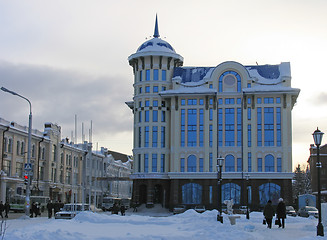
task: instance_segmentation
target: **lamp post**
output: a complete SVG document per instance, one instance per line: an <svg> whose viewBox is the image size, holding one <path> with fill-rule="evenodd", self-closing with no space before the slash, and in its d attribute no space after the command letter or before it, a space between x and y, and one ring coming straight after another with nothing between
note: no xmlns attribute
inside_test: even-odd
<svg viewBox="0 0 327 240"><path fill-rule="evenodd" d="M246 213L246 219L250 219L249 212L249 174L247 174L246 177L246 184L247 182L246 190L247 188L246 192L247 196L246 197L247 203L246 208L247 206Z"/></svg>
<svg viewBox="0 0 327 240"><path fill-rule="evenodd" d="M222 204L221 200L222 196L222 192L221 188L222 182L222 168L224 160L224 158L222 158L221 156L217 158L217 172L218 190L218 210L219 212L217 216L217 221L221 221L219 222L223 223L222 210Z"/></svg>
<svg viewBox="0 0 327 240"><path fill-rule="evenodd" d="M25 100L29 103L30 112L29 115L29 119L28 138L28 149L27 164L30 165L31 159L31 139L32 121L32 108L30 100L23 96L22 96L15 92L7 89L3 87L1 87L1 90L24 99ZM26 190L25 207L25 212L26 216L29 216L30 204L30 177L29 179L26 186Z"/></svg>
<svg viewBox="0 0 327 240"><path fill-rule="evenodd" d="M320 156L320 147L322 140L323 135L324 133L322 132L317 128L312 135L313 135L314 140L315 144L317 147L317 159L316 163L317 171L317 179L318 197L318 216L319 221L317 227L317 236L324 236L324 231L323 226L321 220L321 203L320 176L320 170L322 166L321 167Z"/></svg>

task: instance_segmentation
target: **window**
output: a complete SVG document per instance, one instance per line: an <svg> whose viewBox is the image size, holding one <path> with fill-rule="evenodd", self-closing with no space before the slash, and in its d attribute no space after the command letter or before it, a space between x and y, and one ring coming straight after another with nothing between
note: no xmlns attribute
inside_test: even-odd
<svg viewBox="0 0 327 240"><path fill-rule="evenodd" d="M204 137L204 111L203 109L199 109L199 146L202 147L203 147Z"/></svg>
<svg viewBox="0 0 327 240"><path fill-rule="evenodd" d="M226 108L225 111L225 146L234 146L235 144L234 127L235 129L234 123L235 125L234 121L235 109L233 108Z"/></svg>
<svg viewBox="0 0 327 240"><path fill-rule="evenodd" d="M158 128L157 126L153 126L152 129L152 147L157 147L158 137Z"/></svg>
<svg viewBox="0 0 327 240"><path fill-rule="evenodd" d="M149 147L149 126L146 126L145 129L144 145L144 147Z"/></svg>
<svg viewBox="0 0 327 240"><path fill-rule="evenodd" d="M252 125L248 124L248 147L251 147L252 143L251 138L251 126Z"/></svg>
<svg viewBox="0 0 327 240"><path fill-rule="evenodd" d="M16 145L17 149L16 154L19 155L20 153L20 143L18 140L16 144L17 146Z"/></svg>
<svg viewBox="0 0 327 240"><path fill-rule="evenodd" d="M264 110L264 132L265 130L264 137L265 146L274 146L274 109L271 107L265 107Z"/></svg>
<svg viewBox="0 0 327 240"><path fill-rule="evenodd" d="M222 146L223 142L223 109L219 108L218 111L218 145L221 146Z"/></svg>
<svg viewBox="0 0 327 240"><path fill-rule="evenodd" d="M257 108L257 146L262 146L262 110L261 108Z"/></svg>
<svg viewBox="0 0 327 240"><path fill-rule="evenodd" d="M180 171L183 172L185 171L185 159L183 158L179 159L181 160L180 165Z"/></svg>
<svg viewBox="0 0 327 240"><path fill-rule="evenodd" d="M152 121L154 122L158 122L158 110L153 110L152 113Z"/></svg>
<svg viewBox="0 0 327 240"><path fill-rule="evenodd" d="M139 92L141 95L142 91L142 87L139 88Z"/></svg>
<svg viewBox="0 0 327 240"><path fill-rule="evenodd" d="M199 105L204 105L204 100L203 99L199 99Z"/></svg>
<svg viewBox="0 0 327 240"><path fill-rule="evenodd" d="M262 99L261 98L257 98L257 104L261 104L262 103Z"/></svg>
<svg viewBox="0 0 327 240"><path fill-rule="evenodd" d="M23 163L17 162L16 162L16 175L19 175L17 176L22 177L23 173Z"/></svg>
<svg viewBox="0 0 327 240"><path fill-rule="evenodd" d="M53 159L52 159L55 163L57 159L57 146L55 145L53 145L52 151L52 155Z"/></svg>
<svg viewBox="0 0 327 240"><path fill-rule="evenodd" d="M146 70L146 81L150 81L150 70L148 70L150 69Z"/></svg>
<svg viewBox="0 0 327 240"><path fill-rule="evenodd" d="M218 90L219 92L223 92L223 82L224 80L224 84L228 86L233 86L237 80L237 92L241 92L241 78L239 74L237 72L233 71L226 71L219 77L218 84Z"/></svg>
<svg viewBox="0 0 327 240"><path fill-rule="evenodd" d="M8 152L11 153L13 152L13 140L10 138L9 137L8 144Z"/></svg>
<svg viewBox="0 0 327 240"><path fill-rule="evenodd" d="M24 155L25 153L25 143L23 142L21 142L21 155Z"/></svg>
<svg viewBox="0 0 327 240"><path fill-rule="evenodd" d="M277 158L277 172L282 172L282 159L281 158Z"/></svg>
<svg viewBox="0 0 327 240"><path fill-rule="evenodd" d="M209 153L209 172L213 172L213 154L211 153Z"/></svg>
<svg viewBox="0 0 327 240"><path fill-rule="evenodd" d="M163 126L161 126L161 147L164 148L165 148L165 127Z"/></svg>
<svg viewBox="0 0 327 240"><path fill-rule="evenodd" d="M262 172L262 158L258 158L258 164L257 162L258 166L258 172Z"/></svg>
<svg viewBox="0 0 327 240"><path fill-rule="evenodd" d="M209 110L209 120L212 121L213 119L213 110L211 107Z"/></svg>
<svg viewBox="0 0 327 240"><path fill-rule="evenodd" d="M196 172L196 167L197 169L196 163L196 159L195 155L190 155L187 159L187 171L190 172Z"/></svg>
<svg viewBox="0 0 327 240"><path fill-rule="evenodd" d="M141 143L142 133L142 129L143 128L139 127L138 141L138 147L141 147Z"/></svg>
<svg viewBox="0 0 327 240"><path fill-rule="evenodd" d="M276 103L279 104L281 103L281 98L279 97L276 98Z"/></svg>
<svg viewBox="0 0 327 240"><path fill-rule="evenodd" d="M241 108L237 108L237 146L241 146L242 144L242 112Z"/></svg>
<svg viewBox="0 0 327 240"><path fill-rule="evenodd" d="M235 170L235 159L233 155L227 155L225 158L225 171L228 172L234 172Z"/></svg>
<svg viewBox="0 0 327 240"><path fill-rule="evenodd" d="M153 100L153 107L158 107L158 100Z"/></svg>
<svg viewBox="0 0 327 240"><path fill-rule="evenodd" d="M161 122L165 122L166 116L166 112L165 111L161 111Z"/></svg>
<svg viewBox="0 0 327 240"><path fill-rule="evenodd" d="M32 145L32 149L31 156L33 158L35 158L35 145Z"/></svg>
<svg viewBox="0 0 327 240"><path fill-rule="evenodd" d="M274 157L270 154L268 155L266 155L265 158L265 172L273 172L275 171L274 166Z"/></svg>
<svg viewBox="0 0 327 240"><path fill-rule="evenodd" d="M210 124L209 127L209 147L212 147L213 145L213 125Z"/></svg>
<svg viewBox="0 0 327 240"><path fill-rule="evenodd" d="M199 158L199 172L203 172L203 167L204 161L203 163L203 158Z"/></svg>
<svg viewBox="0 0 327 240"><path fill-rule="evenodd" d="M187 100L188 104L189 105L197 105L197 99L189 99Z"/></svg>
<svg viewBox="0 0 327 240"><path fill-rule="evenodd" d="M145 113L145 122L149 122L149 110L146 110Z"/></svg>
<svg viewBox="0 0 327 240"><path fill-rule="evenodd" d="M265 97L264 99L264 103L267 104L273 104L274 102L274 98L270 97Z"/></svg>
<svg viewBox="0 0 327 240"><path fill-rule="evenodd" d="M185 106L186 101L184 100L186 99L181 99L181 105L184 106Z"/></svg>
<svg viewBox="0 0 327 240"><path fill-rule="evenodd" d="M153 80L159 80L159 70L158 69L154 69L153 72Z"/></svg>
<svg viewBox="0 0 327 240"><path fill-rule="evenodd" d="M153 86L153 91L154 93L158 93L158 86Z"/></svg>
<svg viewBox="0 0 327 240"><path fill-rule="evenodd" d="M251 172L252 170L252 156L251 152L248 152L248 172Z"/></svg>
<svg viewBox="0 0 327 240"><path fill-rule="evenodd" d="M145 88L145 92L148 93L150 93L150 86L146 86Z"/></svg>
<svg viewBox="0 0 327 240"><path fill-rule="evenodd" d="M240 196L241 191L241 187L238 185L234 183L227 183L222 185L222 202L225 200L229 200L233 199L235 205L236 204L240 204L240 200L241 194Z"/></svg>
<svg viewBox="0 0 327 240"><path fill-rule="evenodd" d="M152 172L157 172L157 154L152 154Z"/></svg>
<svg viewBox="0 0 327 240"><path fill-rule="evenodd" d="M162 70L162 81L166 81L166 70Z"/></svg>
<svg viewBox="0 0 327 240"><path fill-rule="evenodd" d="M139 111L139 122L142 122L142 113L143 112Z"/></svg>
<svg viewBox="0 0 327 240"><path fill-rule="evenodd" d="M242 158L237 158L237 172L242 172Z"/></svg>
<svg viewBox="0 0 327 240"><path fill-rule="evenodd" d="M188 109L187 114L188 119L187 134L187 143L188 147L195 147L197 144L197 110L195 109Z"/></svg>
<svg viewBox="0 0 327 240"><path fill-rule="evenodd" d="M277 134L276 132L277 136L276 136L277 138L277 146L281 146L281 140L282 142L281 135L281 109L282 108L278 107L276 109L276 122Z"/></svg>
<svg viewBox="0 0 327 240"><path fill-rule="evenodd" d="M185 145L185 109L181 109L181 147L184 147Z"/></svg>
<svg viewBox="0 0 327 240"><path fill-rule="evenodd" d="M266 183L259 186L259 193L260 205L266 205L269 199L270 200L271 200L273 205L277 205L278 203L278 199L280 198L281 188L279 185L272 183Z"/></svg>
<svg viewBox="0 0 327 240"><path fill-rule="evenodd" d="M147 100L145 102L145 107L149 107L150 106L150 102L151 101Z"/></svg>
<svg viewBox="0 0 327 240"><path fill-rule="evenodd" d="M148 154L144 154L144 172L148 172Z"/></svg>
<svg viewBox="0 0 327 240"><path fill-rule="evenodd" d="M202 187L200 184L192 183L187 183L182 186L182 203L185 204L201 204L202 202Z"/></svg>
<svg viewBox="0 0 327 240"><path fill-rule="evenodd" d="M233 98L227 98L225 99L225 103L226 105L231 104L235 104L235 99Z"/></svg>
<svg viewBox="0 0 327 240"><path fill-rule="evenodd" d="M161 172L165 172L165 154L161 154Z"/></svg>
<svg viewBox="0 0 327 240"><path fill-rule="evenodd" d="M142 81L142 69L139 73L139 81Z"/></svg>
<svg viewBox="0 0 327 240"><path fill-rule="evenodd" d="M141 154L138 154L138 172L141 172Z"/></svg>

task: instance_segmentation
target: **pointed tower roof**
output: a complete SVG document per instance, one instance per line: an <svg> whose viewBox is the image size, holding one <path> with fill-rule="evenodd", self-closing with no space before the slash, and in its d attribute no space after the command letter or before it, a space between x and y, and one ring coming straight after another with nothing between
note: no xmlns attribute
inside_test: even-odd
<svg viewBox="0 0 327 240"><path fill-rule="evenodd" d="M160 37L159 32L158 26L157 13L156 15L155 28L153 37L155 38L159 38Z"/></svg>

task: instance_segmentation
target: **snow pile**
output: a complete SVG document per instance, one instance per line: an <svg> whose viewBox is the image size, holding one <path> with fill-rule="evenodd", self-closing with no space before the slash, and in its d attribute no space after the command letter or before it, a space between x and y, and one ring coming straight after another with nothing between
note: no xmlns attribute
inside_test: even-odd
<svg viewBox="0 0 327 240"><path fill-rule="evenodd" d="M289 217L286 220L286 229L280 229L275 226L271 230L262 224L263 217L262 213L254 212L250 214L250 220L246 220L245 215L239 215L242 217L236 220L236 225L231 225L227 215L224 215L224 223L217 222L217 210L207 211L202 214L197 213L193 210L189 210L182 214L174 215L162 208L146 209L140 208L137 213L133 213L132 210L127 211L127 216L113 215L107 212L103 213L83 212L79 214L72 220L64 220L41 218L7 220L8 229L5 235L5 240L30 240L34 239L51 240L73 240L92 239L99 240L112 239L147 240L158 239L171 240L182 239L180 240L199 239L203 240L210 239L239 240L266 239L290 240L293 239L305 240L314 239L323 239L327 238L316 237L316 231L317 219L313 218ZM161 215L161 217L152 217L156 215Z"/></svg>

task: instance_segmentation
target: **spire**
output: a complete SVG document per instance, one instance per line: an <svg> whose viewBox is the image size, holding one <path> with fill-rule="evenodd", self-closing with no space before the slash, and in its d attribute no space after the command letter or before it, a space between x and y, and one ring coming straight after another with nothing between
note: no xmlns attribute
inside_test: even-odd
<svg viewBox="0 0 327 240"><path fill-rule="evenodd" d="M160 37L158 27L157 15L156 13L156 17L155 26L154 33L153 37L155 38L159 38Z"/></svg>

